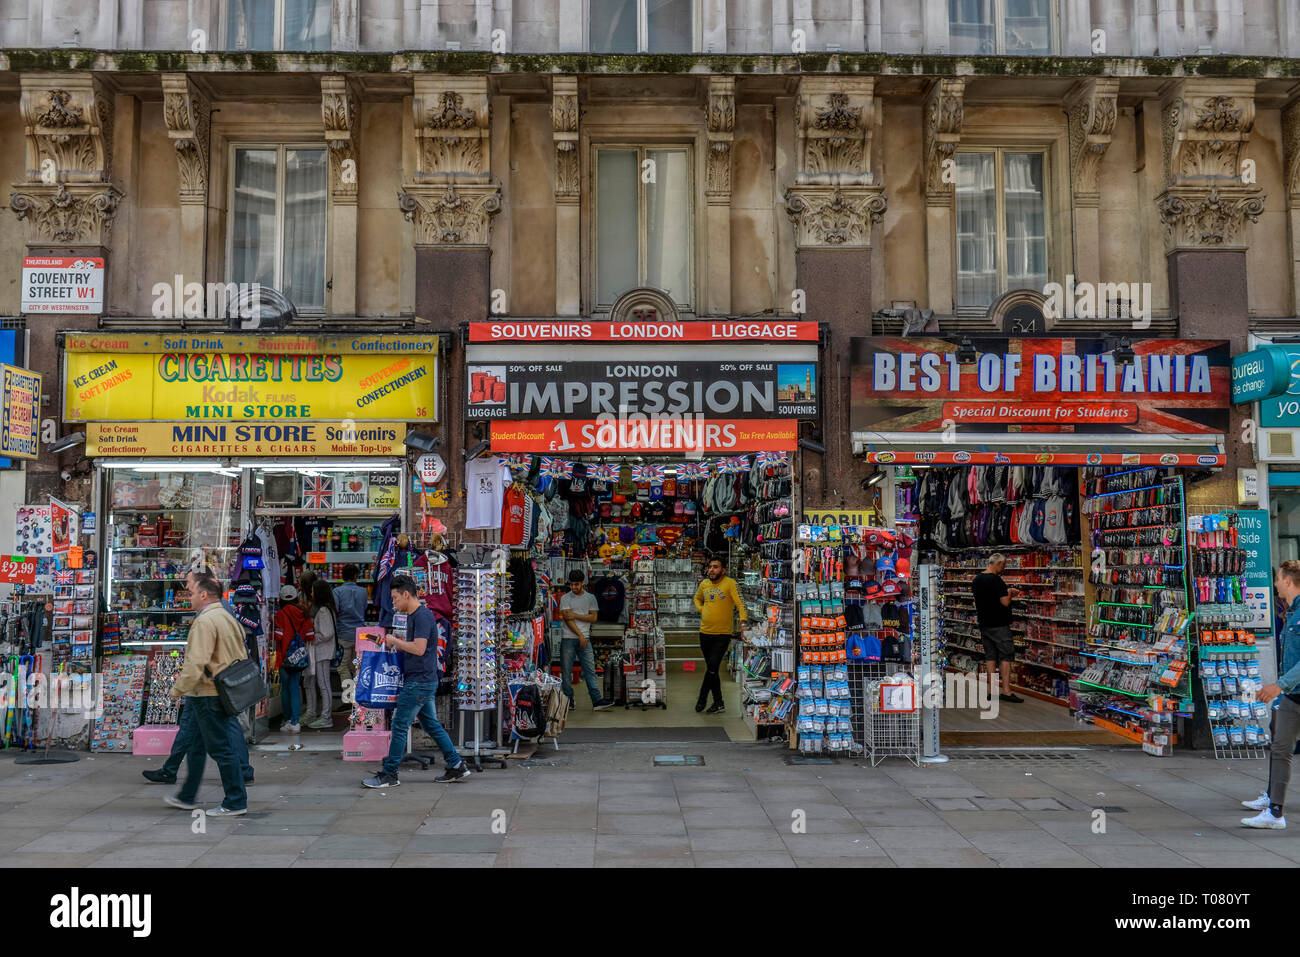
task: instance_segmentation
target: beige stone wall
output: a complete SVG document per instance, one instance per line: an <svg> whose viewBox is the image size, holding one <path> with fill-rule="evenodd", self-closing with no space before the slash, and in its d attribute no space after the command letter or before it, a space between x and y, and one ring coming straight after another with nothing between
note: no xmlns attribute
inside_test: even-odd
<svg viewBox="0 0 1300 957"><path fill-rule="evenodd" d="M8 210L3 210L4 226L0 230L0 315L17 315L20 303L21 262L25 253L25 231ZM23 143L23 125L18 105L18 97L16 91L0 96L0 144L5 144L0 150L0 184L18 183L25 179L25 153Z"/></svg>
<svg viewBox="0 0 1300 957"><path fill-rule="evenodd" d="M405 301L408 314L414 299L414 261L406 262L413 243L412 226L404 220L397 206L397 196L402 177L402 137L404 110L401 102L366 103L362 111L361 156L359 169L357 281L358 313L363 316L388 317L400 315Z"/></svg>

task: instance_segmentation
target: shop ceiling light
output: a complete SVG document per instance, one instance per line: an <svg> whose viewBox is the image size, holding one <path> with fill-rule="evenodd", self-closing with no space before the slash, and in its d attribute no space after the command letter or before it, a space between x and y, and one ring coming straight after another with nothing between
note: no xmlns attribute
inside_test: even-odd
<svg viewBox="0 0 1300 957"><path fill-rule="evenodd" d="M87 435L83 432L74 432L61 437L49 444L48 451L52 453L58 453L72 448L78 445L85 443Z"/></svg>
<svg viewBox="0 0 1300 957"><path fill-rule="evenodd" d="M106 467L130 469L142 472L208 472L219 471L226 467L224 463L217 461L210 461L198 462L187 460L185 461L135 461L106 463Z"/></svg>

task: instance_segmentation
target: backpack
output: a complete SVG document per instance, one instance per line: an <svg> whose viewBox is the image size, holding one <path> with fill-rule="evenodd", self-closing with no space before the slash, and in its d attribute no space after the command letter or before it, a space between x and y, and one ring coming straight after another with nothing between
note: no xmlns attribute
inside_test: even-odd
<svg viewBox="0 0 1300 957"><path fill-rule="evenodd" d="M283 666L292 671L303 671L310 665L310 653L300 633L296 628L287 649Z"/></svg>
<svg viewBox="0 0 1300 957"><path fill-rule="evenodd" d="M542 702L539 688L535 685L529 684L521 688L515 698L514 733L520 738L527 740L535 740L541 738L545 732L547 724L546 711Z"/></svg>

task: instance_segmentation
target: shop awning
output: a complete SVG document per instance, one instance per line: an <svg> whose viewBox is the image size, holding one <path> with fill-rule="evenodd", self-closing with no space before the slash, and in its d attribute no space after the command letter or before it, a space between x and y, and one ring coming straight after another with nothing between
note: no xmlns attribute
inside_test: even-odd
<svg viewBox="0 0 1300 957"><path fill-rule="evenodd" d="M1223 466L1226 462L1222 436L1217 434L1191 435L1168 433L1132 435L1073 433L962 433L952 442L944 442L941 433L878 432L854 431L852 437L854 454L863 456L870 462L884 464L1005 464L1106 465Z"/></svg>

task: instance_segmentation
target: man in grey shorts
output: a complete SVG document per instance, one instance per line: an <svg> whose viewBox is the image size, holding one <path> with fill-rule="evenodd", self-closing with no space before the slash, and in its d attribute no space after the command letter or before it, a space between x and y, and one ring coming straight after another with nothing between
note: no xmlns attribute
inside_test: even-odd
<svg viewBox="0 0 1300 957"><path fill-rule="evenodd" d="M1256 816L1242 819L1243 826L1265 829L1285 829L1284 804L1291 775L1295 747L1300 738L1300 561L1289 560L1282 563L1275 577L1275 587L1287 610L1286 624L1280 637L1278 681L1263 687L1258 694L1260 700L1274 703L1272 741L1270 753L1268 789L1258 800L1242 804L1261 812Z"/></svg>
<svg viewBox="0 0 1300 957"><path fill-rule="evenodd" d="M989 558L985 571L975 576L971 585L976 607L977 620L985 649L984 669L992 683L995 672L1000 672L999 698L1002 702L1023 703L1023 699L1012 692L1010 680L1010 666L1015 657L1014 638L1010 628L1012 620L1011 601L1019 596L1019 589L1009 589L1001 575L1006 563L1004 555L994 553Z"/></svg>

